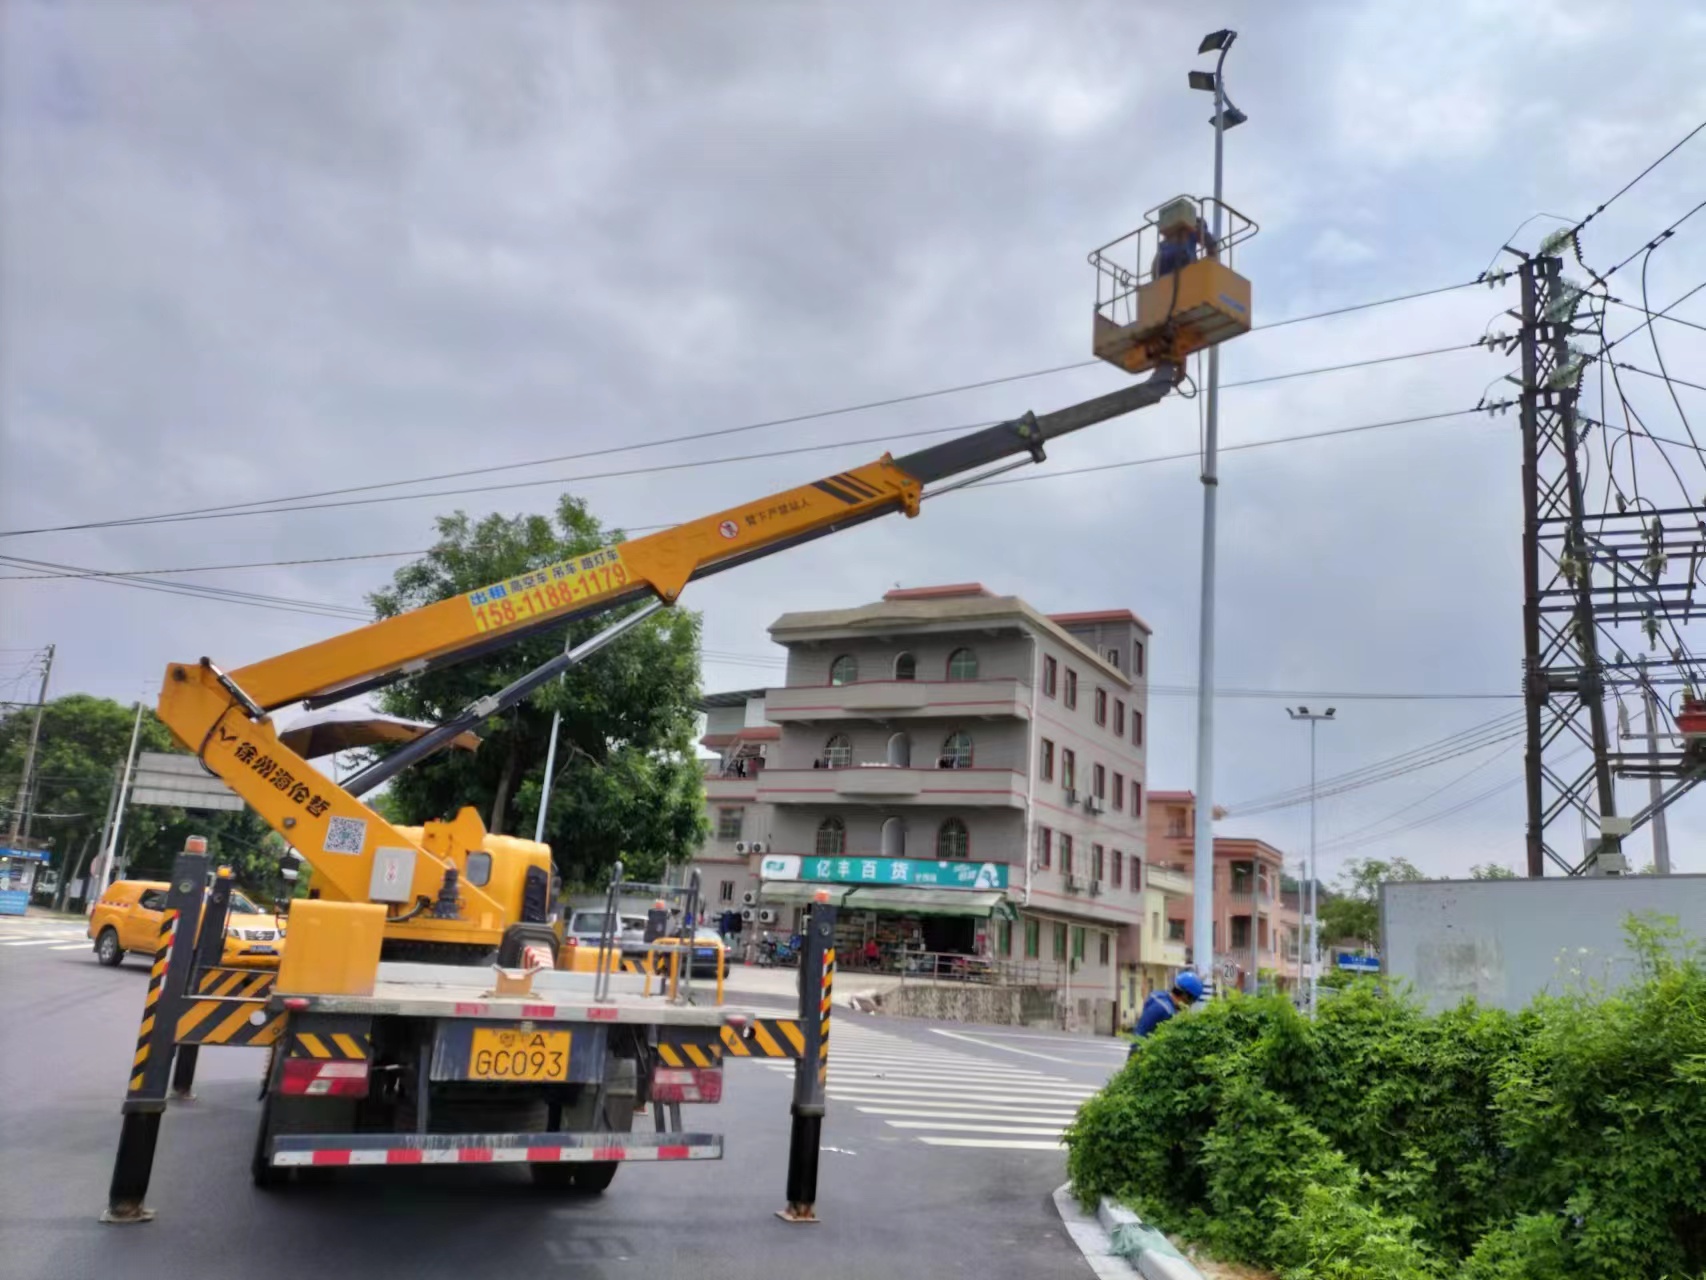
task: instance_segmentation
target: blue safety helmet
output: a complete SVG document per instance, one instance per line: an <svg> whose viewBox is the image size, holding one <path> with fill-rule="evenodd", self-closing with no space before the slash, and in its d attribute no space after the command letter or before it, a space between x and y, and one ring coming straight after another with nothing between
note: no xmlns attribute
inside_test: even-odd
<svg viewBox="0 0 1706 1280"><path fill-rule="evenodd" d="M1177 976L1173 985L1190 997L1194 1001L1202 999L1204 992L1204 985L1201 978L1193 972L1184 971Z"/></svg>

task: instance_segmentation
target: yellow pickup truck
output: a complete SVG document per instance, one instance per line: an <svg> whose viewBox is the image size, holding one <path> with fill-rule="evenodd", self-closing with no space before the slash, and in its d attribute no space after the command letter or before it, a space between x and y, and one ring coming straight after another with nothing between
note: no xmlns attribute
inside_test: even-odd
<svg viewBox="0 0 1706 1280"><path fill-rule="evenodd" d="M129 950L152 956L157 945L161 917L170 885L165 882L125 880L113 883L97 903L89 918L88 935L94 942L95 955L102 965L117 966ZM277 968L284 945L284 930L280 921L234 890L231 902L221 964L228 967Z"/></svg>

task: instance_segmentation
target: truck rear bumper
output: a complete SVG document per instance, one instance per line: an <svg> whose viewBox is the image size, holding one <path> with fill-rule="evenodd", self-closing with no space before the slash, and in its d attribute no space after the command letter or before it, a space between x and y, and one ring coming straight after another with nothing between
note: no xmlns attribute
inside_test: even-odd
<svg viewBox="0 0 1706 1280"><path fill-rule="evenodd" d="M722 1158L722 1135L695 1133L622 1134L600 1133L534 1133L514 1134L278 1134L271 1138L269 1162L274 1167L604 1162L702 1160Z"/></svg>

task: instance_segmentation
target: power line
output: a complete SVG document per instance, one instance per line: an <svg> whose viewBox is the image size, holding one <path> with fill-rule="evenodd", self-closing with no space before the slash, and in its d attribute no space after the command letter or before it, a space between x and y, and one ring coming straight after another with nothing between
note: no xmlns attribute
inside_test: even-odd
<svg viewBox="0 0 1706 1280"><path fill-rule="evenodd" d="M1439 787L1417 799L1392 811L1375 821L1336 836L1324 843L1321 847L1329 850L1343 845L1356 843L1359 838L1386 825L1399 816L1412 810L1446 792L1510 753L1517 745L1512 742Z"/></svg>
<svg viewBox="0 0 1706 1280"><path fill-rule="evenodd" d="M515 470L693 442L897 405L1099 365L1101 360L1091 359L1028 372L788 417L760 421L633 444L617 445L524 461L284 496L116 519L0 531L0 537L118 527L281 511L310 510L354 504L328 503L309 506L279 505ZM1484 283L1477 279L1251 326L1254 332L1347 314L1449 292ZM1450 347L1226 384L1228 388L1354 368L1463 349ZM487 490L476 488L404 496L396 498L446 496ZM537 484L563 483L632 473L618 472L597 476L530 482ZM496 489L523 486L492 486Z"/></svg>
<svg viewBox="0 0 1706 1280"><path fill-rule="evenodd" d="M1329 438L1389 428L1433 422L1507 408L1512 402L1505 401L1458 410L1262 440L1218 446L1221 454L1271 447L1277 445ZM1199 454L1194 451L1067 469L986 481L964 486L959 491L979 490L1011 484L1031 482L1167 462L1197 459Z"/></svg>
<svg viewBox="0 0 1706 1280"><path fill-rule="evenodd" d="M1614 347L1648 327L1655 320L1664 319L1676 324L1706 332L1706 325L1670 315L1671 311L1699 291L1706 288L1706 280L1687 291L1659 312L1651 312L1644 307L1607 295L1606 301L1643 314L1647 317L1646 323L1639 325L1608 343L1607 349Z"/></svg>
<svg viewBox="0 0 1706 1280"><path fill-rule="evenodd" d="M1250 442L1222 446L1221 452L1229 453L1455 418L1503 408L1506 401L1472 408ZM980 482L962 488L981 489L1003 485L1056 478L1197 458L1195 451L1149 457ZM138 582L129 571L103 571L0 555L0 563L22 567L47 567L63 573L39 575L44 578L63 577L134 585ZM327 616L349 617L366 620L372 615L357 607L298 600L282 597L266 597L266 607L292 608L297 612L317 612ZM181 584L153 583L156 589L217 599L224 598L228 589ZM629 532L648 532L675 527L672 523L646 526L622 526ZM279 562L255 562L242 568L261 568L317 561L283 561ZM201 571L199 566L152 573ZM29 580L37 574L19 575L7 580Z"/></svg>
<svg viewBox="0 0 1706 1280"><path fill-rule="evenodd" d="M1649 164L1573 227L1572 235L1577 234L1637 184L1661 165L1706 127L1706 121L1702 121L1665 152Z"/></svg>
<svg viewBox="0 0 1706 1280"><path fill-rule="evenodd" d="M65 564L0 556L0 563L23 568L43 567L94 576L96 582L200 599L215 600L277 611L340 619L371 620L371 613L353 607L191 584L159 582L153 579L132 577L119 574L107 575Z"/></svg>
<svg viewBox="0 0 1706 1280"><path fill-rule="evenodd" d="M0 581L14 581L166 575L311 565L394 558L406 558L428 555L432 548L406 551L367 553L337 556L228 564L127 570L93 570L73 572L48 572L14 575L0 575Z"/></svg>
<svg viewBox="0 0 1706 1280"><path fill-rule="evenodd" d="M1368 779L1381 778L1413 767L1442 753L1484 745L1521 724L1524 718L1523 712L1513 712L1494 717L1418 747L1318 781L1313 786L1293 787L1226 807L1229 814L1239 815L1306 802L1313 796L1319 797L1335 789Z"/></svg>

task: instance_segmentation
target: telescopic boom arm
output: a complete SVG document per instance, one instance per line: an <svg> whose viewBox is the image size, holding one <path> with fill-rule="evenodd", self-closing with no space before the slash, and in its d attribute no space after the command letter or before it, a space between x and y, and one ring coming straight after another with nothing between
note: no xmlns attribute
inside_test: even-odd
<svg viewBox="0 0 1706 1280"><path fill-rule="evenodd" d="M460 908L453 916L421 914L390 926L394 936L476 943L495 942L507 924L498 903L462 876L466 855L486 834L470 809L451 822L430 823L418 844L279 742L269 712L296 702L324 706L414 675L504 648L534 633L640 601L672 605L688 583L891 513L917 515L926 485L1014 459L1043 460L1046 442L1160 402L1178 381L1178 369L1164 364L1145 381L1047 415L1025 415L898 458L887 455L869 464L633 540L562 561L225 673L206 660L169 666L158 712L177 738L261 814L312 865L324 898L414 904L439 895L449 869L458 871ZM495 697L490 716L513 689L515 702L539 685L525 681Z"/></svg>

